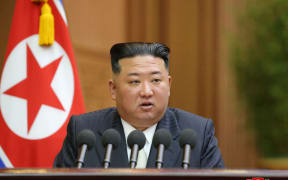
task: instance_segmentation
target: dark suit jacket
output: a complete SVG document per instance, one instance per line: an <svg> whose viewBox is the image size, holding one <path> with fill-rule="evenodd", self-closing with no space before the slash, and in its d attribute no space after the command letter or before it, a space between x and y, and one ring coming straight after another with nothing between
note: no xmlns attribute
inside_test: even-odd
<svg viewBox="0 0 288 180"><path fill-rule="evenodd" d="M120 118L116 108L108 108L102 110L71 117L67 130L67 135L63 143L63 147L55 159L54 167L75 167L75 163L77 159L77 155L78 149L76 145L76 138L80 131L84 129L90 129L96 134L96 146L86 153L84 167L95 168L102 168L105 150L101 142L101 137L106 129L113 128L121 134L121 142L118 148L112 152L110 168L128 168L129 166L124 132ZM197 134L197 144L191 153L190 166L192 168L223 168L224 166L220 151L217 145L217 140L214 134L214 128L213 123L211 120L174 108L168 108L163 118L159 122L156 129L165 128L170 131L173 139L169 148L164 152L164 163L163 168L181 168L182 158L182 150L179 145L178 140L179 135L183 129L190 128L194 129ZM154 168L157 151L155 147L152 144L147 164L147 168Z"/></svg>

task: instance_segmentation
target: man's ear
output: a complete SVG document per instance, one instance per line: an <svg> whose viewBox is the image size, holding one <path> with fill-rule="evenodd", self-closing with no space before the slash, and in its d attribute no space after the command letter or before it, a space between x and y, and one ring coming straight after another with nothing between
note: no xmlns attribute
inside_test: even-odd
<svg viewBox="0 0 288 180"><path fill-rule="evenodd" d="M168 75L169 89L169 97L170 95L171 85L172 81L172 77L169 75Z"/></svg>
<svg viewBox="0 0 288 180"><path fill-rule="evenodd" d="M115 100L116 98L116 85L115 80L111 80L113 79L109 80L109 88L112 100Z"/></svg>

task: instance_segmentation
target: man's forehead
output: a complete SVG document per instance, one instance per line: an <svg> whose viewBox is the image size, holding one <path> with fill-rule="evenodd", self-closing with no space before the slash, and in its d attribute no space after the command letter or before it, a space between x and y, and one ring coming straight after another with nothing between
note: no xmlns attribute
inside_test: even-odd
<svg viewBox="0 0 288 180"><path fill-rule="evenodd" d="M145 73L140 72L129 72L128 71L127 76L140 76L140 75ZM149 71L151 72L146 72L146 74L151 75L160 75L163 73L160 71Z"/></svg>
<svg viewBox="0 0 288 180"><path fill-rule="evenodd" d="M121 70L134 68L138 69L137 68L141 69L142 68L165 68L165 64L163 59L149 55L144 55L146 56L138 56L126 58L119 60L119 65L120 63Z"/></svg>

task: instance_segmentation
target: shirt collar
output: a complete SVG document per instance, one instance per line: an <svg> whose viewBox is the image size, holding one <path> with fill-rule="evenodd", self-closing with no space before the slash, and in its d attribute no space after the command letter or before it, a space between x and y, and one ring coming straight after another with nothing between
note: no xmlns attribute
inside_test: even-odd
<svg viewBox="0 0 288 180"><path fill-rule="evenodd" d="M146 138L146 143L151 144L153 139L154 134L156 129L157 123L152 126L141 132L145 133L144 134ZM128 136L132 131L137 130L127 122L121 118L121 120L123 127L126 140L127 141Z"/></svg>

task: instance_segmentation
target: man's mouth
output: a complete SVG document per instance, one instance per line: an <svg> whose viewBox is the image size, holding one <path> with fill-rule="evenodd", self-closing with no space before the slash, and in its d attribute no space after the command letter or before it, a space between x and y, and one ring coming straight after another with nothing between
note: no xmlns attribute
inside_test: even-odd
<svg viewBox="0 0 288 180"><path fill-rule="evenodd" d="M140 104L141 109L146 110L148 110L152 108L153 107L153 103L149 102L145 102Z"/></svg>

